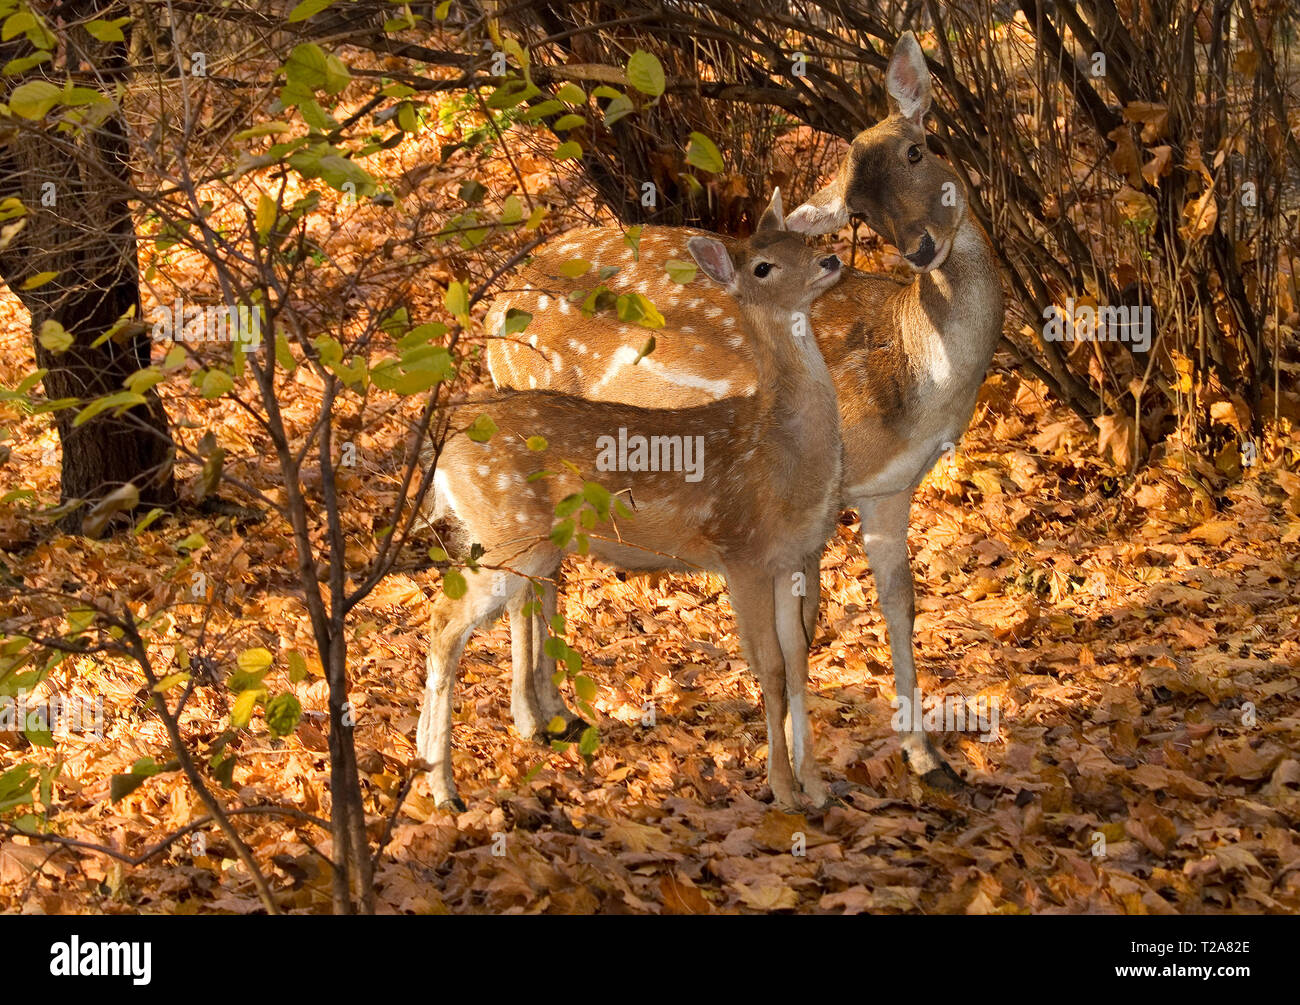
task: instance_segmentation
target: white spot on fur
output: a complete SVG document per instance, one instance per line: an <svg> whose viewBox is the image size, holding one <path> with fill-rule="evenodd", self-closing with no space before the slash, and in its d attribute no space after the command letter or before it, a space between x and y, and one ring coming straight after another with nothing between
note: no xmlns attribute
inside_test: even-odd
<svg viewBox="0 0 1300 1005"><path fill-rule="evenodd" d="M647 356L641 359L638 365L669 383L682 387L689 387L704 391L716 398L725 397L731 388L730 381L710 379L692 371L670 369ZM622 346L613 354L611 364L605 374L590 390L590 396L595 396L626 367L632 365L639 351L633 346Z"/></svg>

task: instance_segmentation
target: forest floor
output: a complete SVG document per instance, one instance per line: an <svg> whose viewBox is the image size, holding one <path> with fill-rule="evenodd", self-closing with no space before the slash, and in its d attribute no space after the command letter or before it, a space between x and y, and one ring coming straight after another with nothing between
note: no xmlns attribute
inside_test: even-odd
<svg viewBox="0 0 1300 1005"><path fill-rule="evenodd" d="M1043 402L1039 387L999 365L986 383L971 431L916 493L911 537L918 591L916 646L924 693L990 699L998 710L996 737L947 732L940 743L972 789L953 796L924 787L904 768L891 724L893 683L884 627L852 513L846 513L823 561L824 602L810 667L816 754L841 800L823 814L786 815L766 804L764 727L756 682L745 669L722 582L712 576L619 580L609 570L572 560L564 603L574 643L596 683L601 745L591 761L524 741L509 728L509 639L504 622L472 639L463 664L455 723L456 775L468 812L437 812L419 779L406 799L376 877L382 911L583 912L1292 912L1300 908L1300 564L1300 476L1260 465L1235 480L1167 458L1132 479L1110 477L1080 420ZM272 521L236 529L226 517L188 516L183 526L100 542L47 536L23 557L37 579L120 595L156 590L176 558L169 541L198 529L207 539L198 564L226 590L212 629L233 645L311 651L302 605L290 585L287 543ZM55 788L54 832L136 853L203 814L197 799L175 774L160 775L114 803L109 780L143 756L166 757L165 740L137 671L123 662L87 662L55 671L50 687L107 703L106 737L61 740L62 775ZM248 912L260 909L251 884L218 832L184 839L141 866L125 866L96 853L17 839L0 843L0 910L35 912ZM411 767L433 573L390 576L359 611L350 662L364 785L377 838ZM275 741L257 718L240 746L231 805L286 803L318 817L328 810L324 680L314 674L293 686L306 711L295 736ZM328 833L268 817L241 817L239 825L291 910L328 911L329 876L311 845L328 850ZM198 745L218 734L225 708L224 688L200 688L185 715ZM56 493L57 471L31 442L25 472L44 496ZM54 759L13 733L0 733L0 762ZM10 329L7 359L21 357L25 331ZM233 411L220 436L240 437ZM6 548L25 530L9 521Z"/></svg>

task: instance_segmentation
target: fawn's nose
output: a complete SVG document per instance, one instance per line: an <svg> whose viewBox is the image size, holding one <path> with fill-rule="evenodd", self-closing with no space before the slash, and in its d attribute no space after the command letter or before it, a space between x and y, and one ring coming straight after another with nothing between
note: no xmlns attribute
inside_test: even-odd
<svg viewBox="0 0 1300 1005"><path fill-rule="evenodd" d="M933 260L936 254L936 244L927 229L923 234L916 250L903 256L914 266L921 269L929 265Z"/></svg>
<svg viewBox="0 0 1300 1005"><path fill-rule="evenodd" d="M818 264L824 269L832 272L838 270L841 266L841 262L836 255L832 255L820 260Z"/></svg>

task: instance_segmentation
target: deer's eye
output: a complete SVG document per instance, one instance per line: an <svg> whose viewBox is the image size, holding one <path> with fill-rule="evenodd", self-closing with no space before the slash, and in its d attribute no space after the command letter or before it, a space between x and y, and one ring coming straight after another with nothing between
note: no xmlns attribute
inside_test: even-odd
<svg viewBox="0 0 1300 1005"><path fill-rule="evenodd" d="M907 157L909 163L914 164L919 163L922 158L922 152L919 144L913 144L908 148Z"/></svg>
<svg viewBox="0 0 1300 1005"><path fill-rule="evenodd" d="M754 275L759 278L764 278L768 276L773 267L772 263L764 262L759 262L754 268Z"/></svg>

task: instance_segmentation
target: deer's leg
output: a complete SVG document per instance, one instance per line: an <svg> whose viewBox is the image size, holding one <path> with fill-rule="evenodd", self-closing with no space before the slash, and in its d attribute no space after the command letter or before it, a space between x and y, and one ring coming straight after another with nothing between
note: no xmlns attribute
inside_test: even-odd
<svg viewBox="0 0 1300 1005"><path fill-rule="evenodd" d="M907 542L911 490L893 495L858 501L857 508L861 518L861 536L875 580L886 625L897 694L915 704L918 694L913 644L915 609L914 589ZM959 787L965 784L946 762L922 729L906 729L901 734L902 753L909 767L929 784L946 789Z"/></svg>
<svg viewBox="0 0 1300 1005"><path fill-rule="evenodd" d="M796 808L791 762L784 729L786 712L785 669L781 643L777 630L774 591L778 588L789 591L790 581L778 584L771 575L750 569L727 569L728 588L745 656L762 689L768 738L768 779L774 801L780 808Z"/></svg>
<svg viewBox="0 0 1300 1005"><path fill-rule="evenodd" d="M497 618L515 595L526 588L528 580L512 574L485 569L476 574L467 575L468 592L456 601L441 594L435 603L431 618L431 635L427 663L426 685L417 732L417 754L430 765L428 780L432 796L438 806L463 810L464 804L457 795L452 768L452 710L454 686L461 654L473 630ZM490 555L485 555L485 565L492 560Z"/></svg>
<svg viewBox="0 0 1300 1005"><path fill-rule="evenodd" d="M512 684L511 689L511 713L515 728L520 735L531 739L542 735L549 718L542 709L534 669L535 651L541 651L535 643L535 636L540 624L532 612L525 614L525 610L536 597L529 586L512 595L507 606L511 639Z"/></svg>
<svg viewBox="0 0 1300 1005"><path fill-rule="evenodd" d="M811 647L815 638L820 604L820 564L822 552L820 549L806 558L803 574L805 594L802 606L802 615L807 647Z"/></svg>
<svg viewBox="0 0 1300 1005"><path fill-rule="evenodd" d="M538 739L548 743L551 739L576 740L589 725L583 718L568 708L555 682L556 662L546 657L544 647L548 632L548 626L558 611L557 584L561 570L557 570L554 579L544 581L539 614L534 620L533 639L534 646L533 665L534 688L543 717L541 721L544 728L553 719L558 717L564 721L566 727L557 734L545 733Z"/></svg>
<svg viewBox="0 0 1300 1005"><path fill-rule="evenodd" d="M805 794L815 807L822 808L830 802L830 794L821 777L813 751L812 736L806 703L808 668L808 620L806 610L810 603L810 596L801 596L792 589L789 576L778 576L774 584L775 623L783 660L786 707L784 725L793 772ZM816 617L816 600L812 604L814 626Z"/></svg>

